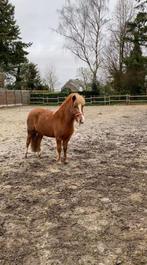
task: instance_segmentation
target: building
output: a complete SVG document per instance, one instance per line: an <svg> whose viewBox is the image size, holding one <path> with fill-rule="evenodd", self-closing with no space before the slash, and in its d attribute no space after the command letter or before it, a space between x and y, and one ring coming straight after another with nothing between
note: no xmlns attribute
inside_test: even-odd
<svg viewBox="0 0 147 265"><path fill-rule="evenodd" d="M82 81L78 79L70 79L70 80L66 82L64 86L61 88L61 92L65 92L69 93L74 92L79 92L84 90L84 85L83 81Z"/></svg>

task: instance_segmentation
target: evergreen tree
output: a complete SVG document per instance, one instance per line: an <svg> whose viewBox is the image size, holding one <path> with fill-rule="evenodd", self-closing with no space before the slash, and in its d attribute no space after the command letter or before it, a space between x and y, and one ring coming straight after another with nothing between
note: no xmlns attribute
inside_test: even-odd
<svg viewBox="0 0 147 265"><path fill-rule="evenodd" d="M147 0L136 0L137 4L136 5L136 9L140 10L138 11L143 13L146 14L147 12Z"/></svg>
<svg viewBox="0 0 147 265"><path fill-rule="evenodd" d="M16 69L20 66L20 64L25 62L26 60L26 56L28 53L25 49L31 45L30 43L26 44L27 43L22 42L20 35L20 30L15 20L14 15L15 8L14 7L8 0L0 0L0 67L2 71L9 72L16 70L16 72L20 72Z"/></svg>
<svg viewBox="0 0 147 265"><path fill-rule="evenodd" d="M129 57L125 60L126 65L125 82L125 86L128 92L129 92L132 94L142 94L146 93L145 82L145 77L147 74L147 57L143 56L142 53L141 46L140 48L139 42L136 41Z"/></svg>
<svg viewBox="0 0 147 265"><path fill-rule="evenodd" d="M126 39L133 44L133 47L130 53L130 56L125 59L126 70L125 77L124 75L125 80L124 84L126 89L132 94L137 94L144 93L146 92L145 83L145 78L147 74L147 57L143 55L142 50L143 46L147 47L147 13L145 10L145 5L147 2L146 0L144 1L137 0L138 4L136 7L138 11L138 12L133 22L129 23L128 24L128 29L129 37Z"/></svg>
<svg viewBox="0 0 147 265"><path fill-rule="evenodd" d="M39 72L37 67L38 66L33 63L25 62L27 63L25 63L21 65L19 74L20 78L19 82L20 82L22 87L26 89L31 89L29 90L37 89L42 87L42 84Z"/></svg>
<svg viewBox="0 0 147 265"><path fill-rule="evenodd" d="M136 16L133 22L129 23L128 24L128 32L131 33L131 37L129 34L128 41L129 41L133 43L137 42L138 43L142 46L143 46L147 47L147 12L145 7L147 3L147 0L143 1L139 0L135 0L140 4L137 4L136 8L138 11Z"/></svg>
<svg viewBox="0 0 147 265"><path fill-rule="evenodd" d="M100 86L98 81L96 79L94 82L93 80L91 87L93 92L97 94L98 96L100 93Z"/></svg>
<svg viewBox="0 0 147 265"><path fill-rule="evenodd" d="M37 65L36 65L32 63L30 63L28 69L29 70L28 73L28 77L27 84L28 88L32 90L34 89L38 89L41 84L41 81L39 72L37 68Z"/></svg>

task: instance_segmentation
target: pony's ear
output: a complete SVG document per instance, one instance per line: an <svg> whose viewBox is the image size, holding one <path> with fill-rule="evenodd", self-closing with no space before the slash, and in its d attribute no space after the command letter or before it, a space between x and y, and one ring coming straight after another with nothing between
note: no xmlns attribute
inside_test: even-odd
<svg viewBox="0 0 147 265"><path fill-rule="evenodd" d="M72 97L73 103L76 99L76 96L74 94Z"/></svg>

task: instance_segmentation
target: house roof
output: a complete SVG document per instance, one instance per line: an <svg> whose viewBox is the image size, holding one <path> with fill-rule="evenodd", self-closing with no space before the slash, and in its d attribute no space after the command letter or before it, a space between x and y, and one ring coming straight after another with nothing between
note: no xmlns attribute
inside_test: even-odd
<svg viewBox="0 0 147 265"><path fill-rule="evenodd" d="M65 85L61 88L61 92L62 91L66 89L70 89L71 92L76 92L80 90L81 89L83 89L84 85L82 81L78 79L71 79L65 83Z"/></svg>

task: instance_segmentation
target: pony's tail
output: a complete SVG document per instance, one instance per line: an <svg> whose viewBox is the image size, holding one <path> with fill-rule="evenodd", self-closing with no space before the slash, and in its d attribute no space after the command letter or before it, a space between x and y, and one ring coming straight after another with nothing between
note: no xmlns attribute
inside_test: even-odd
<svg viewBox="0 0 147 265"><path fill-rule="evenodd" d="M38 133L33 133L31 137L31 148L33 152L40 152L41 148L40 150L40 146L42 138Z"/></svg>

